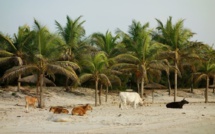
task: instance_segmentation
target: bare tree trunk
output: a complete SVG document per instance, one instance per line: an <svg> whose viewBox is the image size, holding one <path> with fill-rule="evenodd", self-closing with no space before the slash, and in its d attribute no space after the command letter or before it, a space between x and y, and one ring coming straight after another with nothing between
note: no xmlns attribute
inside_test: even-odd
<svg viewBox="0 0 215 134"><path fill-rule="evenodd" d="M95 106L97 106L97 101L98 89L98 78L96 78L95 83Z"/></svg>
<svg viewBox="0 0 215 134"><path fill-rule="evenodd" d="M19 74L18 79L18 84L17 91L20 92L21 82L19 81L21 78L21 74ZM22 61L21 57L16 57L18 61L20 67L21 66L23 65L23 61Z"/></svg>
<svg viewBox="0 0 215 134"><path fill-rule="evenodd" d="M101 105L102 104L101 97L103 85L101 84L99 91L99 104Z"/></svg>
<svg viewBox="0 0 215 134"><path fill-rule="evenodd" d="M44 80L43 75L44 74L40 74L39 78L40 76L39 80L40 78L40 95L39 108L43 108L45 106L44 102L43 98L44 100L43 95L43 87L42 89L43 85L43 80L44 82L43 78Z"/></svg>
<svg viewBox="0 0 215 134"><path fill-rule="evenodd" d="M67 76L65 85L66 91L67 92L69 92L70 91L70 87L69 89L68 84L69 78Z"/></svg>
<svg viewBox="0 0 215 134"><path fill-rule="evenodd" d="M215 85L215 74L213 77L213 85ZM213 89L213 93L215 93L214 88Z"/></svg>
<svg viewBox="0 0 215 134"><path fill-rule="evenodd" d="M215 75L213 75L213 85L215 85Z"/></svg>
<svg viewBox="0 0 215 134"><path fill-rule="evenodd" d="M138 94L140 94L140 91L139 80L137 80L137 84Z"/></svg>
<svg viewBox="0 0 215 134"><path fill-rule="evenodd" d="M20 92L21 82L19 81L21 78L21 74L19 74L18 79L18 84L17 91Z"/></svg>
<svg viewBox="0 0 215 134"><path fill-rule="evenodd" d="M205 93L205 103L208 103L208 94L209 82L209 76L207 76L207 80L205 81L207 81Z"/></svg>
<svg viewBox="0 0 215 134"><path fill-rule="evenodd" d="M107 102L108 98L108 94L109 90L108 86L106 86L106 93L105 102Z"/></svg>
<svg viewBox="0 0 215 134"><path fill-rule="evenodd" d="M171 94L171 85L169 77L169 74L167 74L168 85L169 93L169 97Z"/></svg>
<svg viewBox="0 0 215 134"><path fill-rule="evenodd" d="M174 102L176 102L177 92L177 70L175 69L175 83L174 87L175 85L174 92ZM178 58L177 49L175 52L175 68L178 68L177 67L177 62Z"/></svg>
<svg viewBox="0 0 215 134"><path fill-rule="evenodd" d="M191 91L189 92L193 93L193 86L194 80L193 82L194 77L193 79L193 74L192 72L191 81Z"/></svg>
<svg viewBox="0 0 215 134"><path fill-rule="evenodd" d="M36 93L38 97L39 95L39 89L40 81L40 77L38 73L37 76L37 84ZM38 106L39 108L39 103Z"/></svg>
<svg viewBox="0 0 215 134"><path fill-rule="evenodd" d="M142 78L141 85L141 95L140 93L141 98L143 98L144 90L144 78Z"/></svg>

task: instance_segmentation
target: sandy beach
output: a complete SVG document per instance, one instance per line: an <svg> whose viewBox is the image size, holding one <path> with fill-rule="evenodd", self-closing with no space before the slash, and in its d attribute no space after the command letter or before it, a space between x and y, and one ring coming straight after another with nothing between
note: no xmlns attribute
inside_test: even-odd
<svg viewBox="0 0 215 134"><path fill-rule="evenodd" d="M25 112L25 103L24 98L27 94L21 93L12 94L16 89L16 87L10 87L6 88L0 88L0 134L11 133L21 134L24 133L53 133L92 134L118 134L133 133L137 134L141 133L148 134L179 134L183 133L190 134L214 134L215 130L215 95L210 88L209 95L209 103L204 103L204 89L194 89L194 93L189 93L189 91L184 89L179 89L178 92L177 102L185 98L191 103L184 105L183 109L169 109L165 107L166 103L173 101L173 96L169 96L167 90L156 90L154 93L154 104L152 101L151 91L147 91L144 102L144 106L140 106L135 109L130 106L126 109L121 110L119 107L119 97L117 93L110 93L108 96L108 102L105 102L104 94L102 97L102 105L95 107L94 104L94 90L86 88L75 88L73 93L64 92L62 87L45 87L45 102L46 106L43 110L38 108L34 109L31 106L28 113ZM92 105L94 111L88 111L86 115L82 116L77 116L71 115L71 111L73 107L82 104L86 104L88 103ZM51 106L64 106L69 110L69 114L54 114L48 111ZM31 94L35 93L36 88L24 87L22 89L28 89Z"/></svg>

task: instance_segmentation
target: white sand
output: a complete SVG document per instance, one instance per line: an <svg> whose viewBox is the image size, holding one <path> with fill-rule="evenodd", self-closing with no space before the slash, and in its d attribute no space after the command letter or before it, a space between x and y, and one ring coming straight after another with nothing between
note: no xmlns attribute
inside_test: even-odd
<svg viewBox="0 0 215 134"><path fill-rule="evenodd" d="M173 100L173 96L168 96L168 93L164 90L155 91L154 104L151 104L152 100L150 91L145 99L145 105L136 109L129 107L123 110L119 109L119 100L117 94L112 94L108 96L108 103L103 102L102 106L94 107L94 90L79 88L74 91L86 94L84 95L76 95L72 93L67 93L62 91L62 88L50 87L45 89L46 95L46 107L43 109L34 109L30 107L29 113L25 113L24 104L25 106L24 98L25 94L18 94L19 97L15 97L11 95L12 91L17 87L9 87L6 91L0 91L0 134L11 133L15 133L19 134L26 133L66 133L83 134L87 133L94 134L104 134L108 133L113 134L115 133L120 134L129 133L136 134L140 133L149 134L180 134L184 133L189 134L215 134L215 93L214 95L210 89L209 97L209 101L214 102L205 104L203 94L204 89L196 89L194 94L178 90L178 101L185 97L190 103L184 105L183 109L167 109L164 104ZM54 114L48 111L50 106L66 106L71 113L72 107L79 104L86 104L87 102L93 106L93 111L88 111L85 116L73 116L70 114L66 115ZM33 93L36 88L29 90ZM60 120L66 122L54 122Z"/></svg>

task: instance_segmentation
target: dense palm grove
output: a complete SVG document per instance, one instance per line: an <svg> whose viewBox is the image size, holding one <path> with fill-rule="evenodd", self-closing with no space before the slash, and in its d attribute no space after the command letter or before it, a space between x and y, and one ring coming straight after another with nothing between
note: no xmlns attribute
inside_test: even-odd
<svg viewBox="0 0 215 134"><path fill-rule="evenodd" d="M183 26L184 20L180 20L173 24L170 16L165 23L156 18L158 25L155 29L149 29L149 23L143 23L133 20L127 32L117 29L114 34L109 31L105 33L94 33L88 37L85 36L85 30L83 26L84 22L81 16L73 20L67 15L67 24L60 24L57 20L55 23L57 28L56 33L52 33L44 26L34 19L34 26L32 30L28 25L20 26L17 33L12 36L0 33L0 63L1 69L0 71L1 85L17 84L17 90L20 91L20 83L23 78L33 75L37 80L36 85L40 100L39 106L43 108L43 88L47 83L46 81L51 80L58 86L65 86L66 91L70 91L75 87L82 86L95 88L95 105L97 105L97 94L101 105L101 95L103 88L108 93L109 90L124 90L128 88L132 88L139 93L142 98L144 94L144 86L149 83L159 83L167 87L170 95L174 88L174 100L176 100L177 92L177 88L191 88L192 93L193 88L206 87L205 94L205 102L208 102L208 95L209 85L215 84L214 78L215 76L215 50L210 46L201 42L194 42L189 40L195 35L192 31Z"/></svg>

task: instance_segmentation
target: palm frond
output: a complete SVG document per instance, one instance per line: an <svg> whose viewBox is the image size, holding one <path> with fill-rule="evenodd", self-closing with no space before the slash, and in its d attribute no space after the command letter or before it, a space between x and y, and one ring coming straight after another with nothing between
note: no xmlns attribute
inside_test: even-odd
<svg viewBox="0 0 215 134"><path fill-rule="evenodd" d="M50 64L47 65L47 70L49 70L54 73L57 73L62 74L66 76L76 82L80 81L79 80L77 75L75 71L72 69L68 67L67 69L67 67L63 67L58 65Z"/></svg>
<svg viewBox="0 0 215 134"><path fill-rule="evenodd" d="M1 46L2 45L6 44L9 45L5 47L8 48L8 47L12 49L11 51L17 51L17 49L11 39L6 36L4 36L4 35L0 33L0 42L2 42Z"/></svg>
<svg viewBox="0 0 215 134"><path fill-rule="evenodd" d="M93 79L93 74L88 73L84 73L86 74L83 74L79 77L80 81L81 84L91 79Z"/></svg>
<svg viewBox="0 0 215 134"><path fill-rule="evenodd" d="M78 64L74 62L66 61L56 61L53 63L61 66L64 67L71 67L75 70L80 70L80 68Z"/></svg>
<svg viewBox="0 0 215 134"><path fill-rule="evenodd" d="M140 62L138 58L137 57L130 54L121 54L113 58L115 60L118 62L123 62L136 63L136 64Z"/></svg>
<svg viewBox="0 0 215 134"><path fill-rule="evenodd" d="M5 50L0 50L0 57L7 57L14 56L14 54Z"/></svg>
<svg viewBox="0 0 215 134"><path fill-rule="evenodd" d="M19 74L23 74L24 75L29 74L33 72L36 72L38 70L37 66L33 65L25 65L21 66L16 66L12 68L7 70L4 75L3 74L2 80L8 79L9 80L13 78L18 77Z"/></svg>
<svg viewBox="0 0 215 134"><path fill-rule="evenodd" d="M9 63L11 60L12 59L14 58L8 57L2 57L4 58L0 58L0 65L3 64Z"/></svg>
<svg viewBox="0 0 215 134"><path fill-rule="evenodd" d="M100 74L99 75L100 79L103 84L104 82L106 86L111 86L111 83L107 75L106 75L102 73Z"/></svg>
<svg viewBox="0 0 215 134"><path fill-rule="evenodd" d="M64 36L64 30L60 23L55 20L55 23L57 27L58 33L63 36Z"/></svg>
<svg viewBox="0 0 215 134"><path fill-rule="evenodd" d="M119 85L120 87L122 82L121 79L116 75L111 75L109 76L108 77L111 82L113 86L114 82L115 83Z"/></svg>
<svg viewBox="0 0 215 134"><path fill-rule="evenodd" d="M129 69L133 69L132 70L138 67L136 66L138 65L127 63L119 63L117 64L113 64L115 65L111 66L111 70L120 70L121 71L123 69L127 69L125 68Z"/></svg>
<svg viewBox="0 0 215 134"><path fill-rule="evenodd" d="M201 73L199 74L194 75L195 79L194 82L195 80L195 84L196 83L203 79L206 79L207 75L208 74Z"/></svg>

